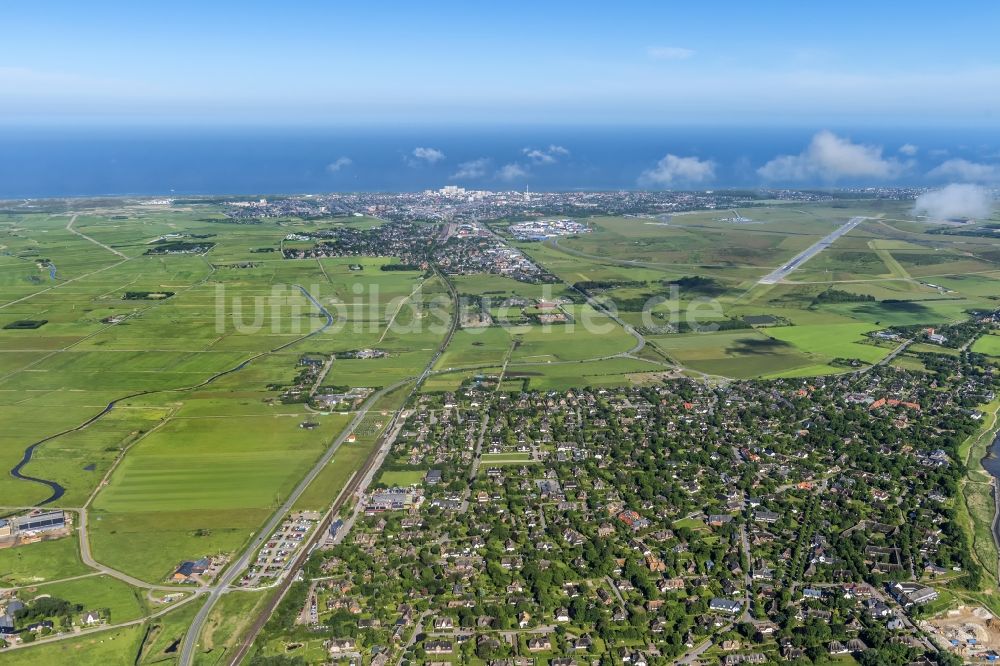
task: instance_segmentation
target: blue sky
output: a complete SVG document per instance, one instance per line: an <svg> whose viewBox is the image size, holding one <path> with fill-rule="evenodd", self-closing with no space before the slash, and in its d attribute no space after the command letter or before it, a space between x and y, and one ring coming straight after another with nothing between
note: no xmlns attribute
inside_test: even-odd
<svg viewBox="0 0 1000 666"><path fill-rule="evenodd" d="M1000 3L969 2L839 3L767 2L518 2L490 3L186 2L94 2L9 3L4 7L0 62L0 118L3 124L104 122L238 124L603 123L762 125L787 123L814 126L831 124L996 126L1000 104L1000 51L995 45Z"/></svg>

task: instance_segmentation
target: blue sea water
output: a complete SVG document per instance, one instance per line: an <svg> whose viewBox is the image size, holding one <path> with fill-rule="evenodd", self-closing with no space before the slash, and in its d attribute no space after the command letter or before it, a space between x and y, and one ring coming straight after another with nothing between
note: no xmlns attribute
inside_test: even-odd
<svg viewBox="0 0 1000 666"><path fill-rule="evenodd" d="M1000 130L806 127L787 128L571 127L426 127L284 128L100 128L0 127L0 198L117 195L261 194L349 191L417 191L453 183L475 189L590 190L643 189L642 173L669 153L714 161L715 177L698 188L767 186L756 170L776 155L802 153L817 130L828 129L859 143L882 146L884 156L910 163L904 174L888 183L911 185L935 184L926 173L945 160L959 157L978 162L1000 162ZM445 156L434 162L412 156L416 147L433 148ZM795 187L870 184L848 181L786 183ZM897 152L906 143L919 147L913 157ZM547 154L549 158L527 155L532 149Z"/></svg>

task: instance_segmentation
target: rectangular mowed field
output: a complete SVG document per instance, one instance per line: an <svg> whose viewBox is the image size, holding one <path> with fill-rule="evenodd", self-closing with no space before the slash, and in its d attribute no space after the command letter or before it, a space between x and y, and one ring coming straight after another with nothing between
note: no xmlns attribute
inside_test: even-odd
<svg viewBox="0 0 1000 666"><path fill-rule="evenodd" d="M980 337L972 347L972 351L983 354L1000 357L1000 335L992 334Z"/></svg>
<svg viewBox="0 0 1000 666"><path fill-rule="evenodd" d="M878 329L874 325L862 323L838 323L769 328L766 333L771 338L789 343L806 353L822 359L844 358L857 359L867 363L880 362L892 349L862 343L866 340L865 334Z"/></svg>
<svg viewBox="0 0 1000 666"><path fill-rule="evenodd" d="M756 377L808 366L816 363L791 343L774 339L754 329L658 336L652 339L659 348L686 367L708 374L739 378Z"/></svg>
<svg viewBox="0 0 1000 666"><path fill-rule="evenodd" d="M293 416L254 416L242 415L236 418L222 416L189 419L176 418L137 446L122 463L110 484L97 498L94 508L117 512L206 509L224 509L274 505L275 493L286 493L300 473L319 455L325 441L335 433L333 417L324 417L321 429L307 430L299 427L300 418Z"/></svg>
<svg viewBox="0 0 1000 666"><path fill-rule="evenodd" d="M91 541L95 559L148 581L161 580L180 560L212 554L236 552L266 517L282 502L349 418L341 415L322 417L319 428L309 430L298 427L303 416L229 416L222 414L213 417L175 418L134 448L113 475L111 482L95 499L90 523Z"/></svg>

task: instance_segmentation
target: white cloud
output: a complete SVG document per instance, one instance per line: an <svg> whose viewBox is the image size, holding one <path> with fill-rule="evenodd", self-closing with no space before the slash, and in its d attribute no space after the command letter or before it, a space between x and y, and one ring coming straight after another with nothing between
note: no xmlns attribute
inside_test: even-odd
<svg viewBox="0 0 1000 666"><path fill-rule="evenodd" d="M437 149L429 147L417 147L412 152L413 157L419 160L422 160L429 164L433 164L444 159L445 159L445 154L441 151Z"/></svg>
<svg viewBox="0 0 1000 666"><path fill-rule="evenodd" d="M939 178L951 180L959 180L975 182L995 182L1000 181L1000 166L973 162L963 159L957 158L948 160L928 172L928 176L932 178Z"/></svg>
<svg viewBox="0 0 1000 666"><path fill-rule="evenodd" d="M695 51L691 49L679 47L659 46L647 47L647 53L648 57L654 60L685 60L690 58L695 55Z"/></svg>
<svg viewBox="0 0 1000 666"><path fill-rule="evenodd" d="M454 179L478 179L483 178L486 174L491 162L488 158L480 158L473 160L464 162L458 165L457 171L450 177Z"/></svg>
<svg viewBox="0 0 1000 666"><path fill-rule="evenodd" d="M881 147L854 143L825 130L814 135L807 149L798 155L784 155L776 157L757 170L758 174L767 180L788 181L818 179L832 182L842 178L860 178L893 179L903 172L905 165L892 158L885 158Z"/></svg>
<svg viewBox="0 0 1000 666"><path fill-rule="evenodd" d="M342 156L327 165L326 170L331 173L335 173L353 164L350 158Z"/></svg>
<svg viewBox="0 0 1000 666"><path fill-rule="evenodd" d="M556 162L556 158L543 150L525 148L523 151L524 155L537 164L550 164Z"/></svg>
<svg viewBox="0 0 1000 666"><path fill-rule="evenodd" d="M524 148L521 152L535 164L552 164L558 161L558 157L570 155L570 151L564 147L551 143L547 149Z"/></svg>
<svg viewBox="0 0 1000 666"><path fill-rule="evenodd" d="M709 181L715 177L715 163L710 160L702 160L696 157L681 157L668 153L654 168L644 171L639 178L640 184L647 186L670 186L676 183L691 184L696 184Z"/></svg>
<svg viewBox="0 0 1000 666"><path fill-rule="evenodd" d="M919 150L917 146L913 144L908 143L901 146L898 150L898 152L904 155L912 157L916 155Z"/></svg>
<svg viewBox="0 0 1000 666"><path fill-rule="evenodd" d="M496 173L496 177L502 180L509 181L520 179L528 176L528 171L522 166L516 163L513 163L502 166Z"/></svg>
<svg viewBox="0 0 1000 666"><path fill-rule="evenodd" d="M991 215L995 202L991 194L987 189L977 185L967 184L950 184L941 189L931 191L921 195L915 200L914 211L915 215L924 215L936 219L965 218L983 218Z"/></svg>

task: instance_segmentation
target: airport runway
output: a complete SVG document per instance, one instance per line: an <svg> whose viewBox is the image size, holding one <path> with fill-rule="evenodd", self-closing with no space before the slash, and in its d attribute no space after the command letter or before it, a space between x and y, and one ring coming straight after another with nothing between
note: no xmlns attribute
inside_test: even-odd
<svg viewBox="0 0 1000 666"><path fill-rule="evenodd" d="M770 285L775 284L781 281L791 273L817 254L824 250L834 243L838 238L852 230L867 219L866 217L854 217L836 230L794 257L791 261L776 269L759 280L757 284Z"/></svg>

